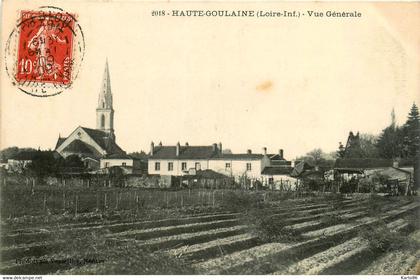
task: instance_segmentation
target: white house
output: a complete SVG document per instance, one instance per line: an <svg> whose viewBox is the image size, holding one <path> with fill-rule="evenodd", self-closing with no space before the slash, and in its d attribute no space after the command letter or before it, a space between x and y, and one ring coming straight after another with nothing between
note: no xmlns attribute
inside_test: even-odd
<svg viewBox="0 0 420 280"><path fill-rule="evenodd" d="M262 172L262 182L264 186L268 186L270 189L283 190L295 190L297 183L297 179L291 176L291 173L294 167L288 166L266 166Z"/></svg>
<svg viewBox="0 0 420 280"><path fill-rule="evenodd" d="M182 146L179 143L174 146L164 146L161 144L155 146L152 141L148 165L148 174L180 176L192 174L197 170L204 170L208 169L232 177L236 180L243 178L249 179L252 181L258 180L262 183L264 179L263 172L264 168L272 165L279 166L290 166L291 163L283 159L283 150L278 154L267 154L266 148L263 148L263 153L259 154L253 153L250 149L245 153L238 154L222 153L222 143L205 146L191 146L187 143Z"/></svg>
<svg viewBox="0 0 420 280"><path fill-rule="evenodd" d="M261 179L261 173L263 169L268 163L264 158L264 154L254 154L248 149L247 153L241 154L220 154L213 157L209 159L209 169L213 170L219 173L239 179L240 177L244 177L257 180Z"/></svg>
<svg viewBox="0 0 420 280"><path fill-rule="evenodd" d="M216 143L210 146L189 146L187 142L183 147L179 143L174 146L164 146L161 144L155 146L152 141L151 149L148 161L148 173L151 174L166 175L179 176L188 174L190 170L204 170L209 169L209 164L208 160L212 157L220 153L219 148Z"/></svg>

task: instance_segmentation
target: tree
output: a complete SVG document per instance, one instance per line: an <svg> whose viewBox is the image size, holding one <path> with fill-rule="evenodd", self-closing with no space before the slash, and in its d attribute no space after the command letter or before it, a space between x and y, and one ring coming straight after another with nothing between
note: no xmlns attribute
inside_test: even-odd
<svg viewBox="0 0 420 280"><path fill-rule="evenodd" d="M403 127L403 134L404 136L403 143L406 148L408 158L409 157L415 157L418 151L420 146L420 118L418 108L415 103L413 103L406 122Z"/></svg>
<svg viewBox="0 0 420 280"><path fill-rule="evenodd" d="M364 133L360 135L360 147L365 158L375 158L379 157L379 151L376 145L377 141L378 141L378 137L372 134Z"/></svg>
<svg viewBox="0 0 420 280"><path fill-rule="evenodd" d="M127 154L130 156L136 159L146 160L148 157L148 155L142 150L139 152L134 152Z"/></svg>
<svg viewBox="0 0 420 280"><path fill-rule="evenodd" d="M303 156L297 158L296 160L302 160L314 166L332 166L334 162L335 156L336 155L333 156L331 155L335 153L330 153L328 154L323 152L321 148L317 148L310 151Z"/></svg>
<svg viewBox="0 0 420 280"><path fill-rule="evenodd" d="M8 159L12 158L22 151L36 151L36 149L30 148L19 148L15 146L11 147L9 147L4 149L0 151L0 162L7 162Z"/></svg>
<svg viewBox="0 0 420 280"><path fill-rule="evenodd" d="M376 144L378 151L380 157L392 159L393 158L401 157L403 153L402 152L403 141L401 128L390 125L384 129L380 135Z"/></svg>
<svg viewBox="0 0 420 280"><path fill-rule="evenodd" d="M343 142L339 142L339 148L337 152L336 153L337 157L340 158L344 158L345 154L345 148L343 144L341 143Z"/></svg>
<svg viewBox="0 0 420 280"><path fill-rule="evenodd" d="M391 122L389 126L382 130L382 131L376 142L376 146L378 150L378 154L380 157L387 158L391 159L400 157L404 157L404 142L403 131L396 123L395 113L394 108L391 113Z"/></svg>
<svg viewBox="0 0 420 280"><path fill-rule="evenodd" d="M34 156L31 163L26 168L28 172L36 176L41 178L49 175L53 175L57 173L59 169L60 163L59 164L60 159L58 159L54 156L54 152L50 151L38 151L36 155L34 155Z"/></svg>

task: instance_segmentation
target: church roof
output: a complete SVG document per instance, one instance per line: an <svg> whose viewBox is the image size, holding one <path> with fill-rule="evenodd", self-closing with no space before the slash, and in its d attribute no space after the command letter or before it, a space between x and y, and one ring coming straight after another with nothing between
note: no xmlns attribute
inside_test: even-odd
<svg viewBox="0 0 420 280"><path fill-rule="evenodd" d="M68 145L64 148L64 151L68 152L79 153L90 154L94 152L87 144L82 141L78 139L75 139Z"/></svg>
<svg viewBox="0 0 420 280"><path fill-rule="evenodd" d="M59 137L56 144L55 149L56 149L68 138L63 137Z"/></svg>
<svg viewBox="0 0 420 280"><path fill-rule="evenodd" d="M99 146L107 152L107 154L121 154L125 153L115 142L110 136L109 133L105 132L101 130L94 129L83 127L82 128Z"/></svg>
<svg viewBox="0 0 420 280"><path fill-rule="evenodd" d="M81 127L102 149L106 151L107 154L125 154L125 151L120 148L115 142L115 141L110 135L110 134L101 130L94 129L83 127ZM66 146L64 150L68 152L79 153L95 154L94 149L89 145L80 140L76 139ZM60 147L67 138L59 137L56 145L56 149Z"/></svg>

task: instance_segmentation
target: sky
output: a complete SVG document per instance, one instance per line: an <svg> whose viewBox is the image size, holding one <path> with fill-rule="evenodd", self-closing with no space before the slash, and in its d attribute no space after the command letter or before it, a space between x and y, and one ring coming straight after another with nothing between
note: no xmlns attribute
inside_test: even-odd
<svg viewBox="0 0 420 280"><path fill-rule="evenodd" d="M307 3L192 3L164 2L154 3L130 1L77 1L71 2L51 1L51 3L77 15L86 40L85 57L78 76L70 89L55 97L39 98L26 95L13 86L2 65L0 85L1 128L0 147L14 146L53 149L59 135L67 137L78 125L95 128L96 122L96 109L106 58L109 63L115 113L115 131L118 144L128 152L144 150L148 153L151 141L171 145L187 142L191 145L207 145L220 142L234 152L243 153L248 149L260 153L265 146L271 154L283 148L286 158L291 159L316 148L329 152L337 149L340 141L345 142L350 131L377 134L390 123L390 112L394 108L398 124L404 123L413 101L420 105L420 36L417 31L420 25L420 3L355 3L349 4ZM364 15L359 19L315 18L213 18L151 17L152 10L191 9L240 9L260 10L313 10L360 11ZM14 26L19 9L38 8L42 3L35 1L18 1L5 0L3 4L1 31L2 58L6 40Z"/></svg>

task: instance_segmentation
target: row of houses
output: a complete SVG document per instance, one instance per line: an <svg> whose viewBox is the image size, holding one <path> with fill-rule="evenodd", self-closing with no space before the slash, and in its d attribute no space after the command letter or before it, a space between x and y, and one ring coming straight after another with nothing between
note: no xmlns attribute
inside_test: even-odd
<svg viewBox="0 0 420 280"><path fill-rule="evenodd" d="M139 157L127 154L117 143L114 128L114 117L113 100L108 63L106 63L96 111L96 129L79 126L66 137L58 136L54 151L54 156L65 158L75 155L80 158L84 165L83 172L96 173L108 173L116 169L125 174L147 174L155 176L178 177L195 180L200 176L206 179L217 178L230 178L251 187L257 183L267 186L285 188L296 188L299 181L345 181L353 178L366 177L373 173L384 172L391 175L387 177L410 183L413 176L413 165L407 167L396 166L394 161L385 159L338 159L334 166L325 167L313 166L306 162L294 162L286 160L282 148L276 153L268 153L266 148L262 149L261 153L253 153L250 149L243 153L233 153L223 150L222 143L203 146L194 146L186 143L182 146L179 142L175 145L151 144L149 153ZM5 167L11 172L18 172L26 167L33 159L37 152L22 152L9 159ZM351 151L355 154L354 150L360 148L359 136L350 132L345 149L344 154Z"/></svg>

